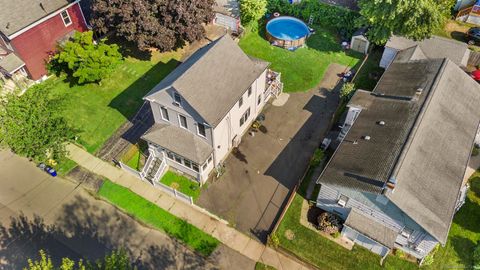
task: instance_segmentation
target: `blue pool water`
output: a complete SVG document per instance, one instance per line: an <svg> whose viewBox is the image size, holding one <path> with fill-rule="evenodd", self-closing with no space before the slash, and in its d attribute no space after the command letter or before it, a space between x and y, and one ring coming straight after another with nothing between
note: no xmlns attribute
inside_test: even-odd
<svg viewBox="0 0 480 270"><path fill-rule="evenodd" d="M267 24L266 28L270 35L278 39L291 41L299 39L306 36L310 33L308 26L300 20L293 17L283 16L270 20Z"/></svg>

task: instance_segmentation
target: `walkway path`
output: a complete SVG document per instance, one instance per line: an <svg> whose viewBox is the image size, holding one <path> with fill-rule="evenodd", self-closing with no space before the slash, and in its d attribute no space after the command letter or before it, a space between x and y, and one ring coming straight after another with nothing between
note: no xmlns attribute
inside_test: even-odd
<svg viewBox="0 0 480 270"><path fill-rule="evenodd" d="M118 184L128 188L178 217L187 221L193 225L212 235L225 245L255 261L260 261L264 263L275 267L280 270L287 269L291 270L310 269L296 261L277 252L271 248L264 245L252 239L240 232L229 226L222 221L214 218L197 207L189 205L177 200L165 193L140 180L129 173L113 166L106 162L90 154L81 148L75 145L70 145L66 148L69 152L69 157L81 166Z"/></svg>

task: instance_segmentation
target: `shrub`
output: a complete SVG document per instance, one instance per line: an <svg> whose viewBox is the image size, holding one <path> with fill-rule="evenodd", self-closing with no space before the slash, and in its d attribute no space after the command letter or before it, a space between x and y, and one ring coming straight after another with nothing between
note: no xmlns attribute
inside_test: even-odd
<svg viewBox="0 0 480 270"><path fill-rule="evenodd" d="M477 145L476 144L472 150L472 152L471 156L478 156L480 153L480 147Z"/></svg>
<svg viewBox="0 0 480 270"><path fill-rule="evenodd" d="M248 25L252 23L257 21L265 15L267 3L267 0L241 0L240 5L241 16L241 20L243 24Z"/></svg>
<svg viewBox="0 0 480 270"><path fill-rule="evenodd" d="M341 234L341 233L337 231L337 232L332 233L331 236L336 239L337 238L339 238Z"/></svg>
<svg viewBox="0 0 480 270"><path fill-rule="evenodd" d="M340 228L340 221L338 217L331 213L327 212L324 212L318 216L318 226L319 230L331 235L339 232Z"/></svg>
<svg viewBox="0 0 480 270"><path fill-rule="evenodd" d="M439 245L438 245L423 259L422 264L422 265L427 266L433 264L434 260L434 257L439 248Z"/></svg>
<svg viewBox="0 0 480 270"><path fill-rule="evenodd" d="M355 85L352 83L344 83L340 91L340 97L344 100L348 101L353 95L355 91Z"/></svg>
<svg viewBox="0 0 480 270"><path fill-rule="evenodd" d="M115 44L109 45L105 44L105 39L100 40L98 43L94 43L92 31L82 33L76 32L72 40L59 47L59 52L53 56L48 66L49 70L56 72L57 74L64 73L73 78L79 83L99 82L115 69L117 65L121 63L122 57L119 51L119 47Z"/></svg>
<svg viewBox="0 0 480 270"><path fill-rule="evenodd" d="M325 155L323 150L321 149L316 149L313 156L312 160L310 162L310 166L314 167L319 166Z"/></svg>
<svg viewBox="0 0 480 270"><path fill-rule="evenodd" d="M356 27L355 21L359 17L358 13L345 8L331 5L323 3L317 0L303 0L302 2L295 4L291 4L286 0L269 0L268 2L267 9L269 13L277 12L288 15L301 18L305 21L309 20L310 16L313 16L313 23L326 27L332 27L339 31L346 31L347 36L349 36L355 31Z"/></svg>
<svg viewBox="0 0 480 270"><path fill-rule="evenodd" d="M273 247L276 248L280 245L280 240L277 234L275 233L273 233L268 236L268 245Z"/></svg>
<svg viewBox="0 0 480 270"><path fill-rule="evenodd" d="M473 253L473 269L478 270L480 270L480 241L479 241L476 246Z"/></svg>

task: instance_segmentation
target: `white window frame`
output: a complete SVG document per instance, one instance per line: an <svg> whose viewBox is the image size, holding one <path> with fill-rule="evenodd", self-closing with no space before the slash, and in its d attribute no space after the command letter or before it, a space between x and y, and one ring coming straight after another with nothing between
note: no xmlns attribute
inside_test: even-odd
<svg viewBox="0 0 480 270"><path fill-rule="evenodd" d="M169 116L168 109L166 107L162 106L161 105L160 110L162 119L169 122L170 121ZM164 109L166 113L166 117L165 117L163 109Z"/></svg>
<svg viewBox="0 0 480 270"><path fill-rule="evenodd" d="M252 93L252 87L250 86L247 91L247 96L250 97Z"/></svg>
<svg viewBox="0 0 480 270"><path fill-rule="evenodd" d="M62 11L61 10L60 15L61 17L65 27L69 26L73 23L70 15L69 14L68 10L66 9ZM66 14L69 21L68 25L65 21L66 17L65 19L63 15L64 13Z"/></svg>
<svg viewBox="0 0 480 270"><path fill-rule="evenodd" d="M188 130L188 121L186 116L179 114L178 113L178 117L179 125L180 127ZM184 117L185 119L185 125L186 125L185 127L183 126L182 125L181 117Z"/></svg>
<svg viewBox="0 0 480 270"><path fill-rule="evenodd" d="M344 195L340 195L338 199L337 204L342 207L345 207L348 201L348 197Z"/></svg>
<svg viewBox="0 0 480 270"><path fill-rule="evenodd" d="M197 134L201 137L206 138L206 126L204 124L197 122ZM200 131L199 125L200 127L200 125L204 127L203 128L205 134L201 134Z"/></svg>
<svg viewBox="0 0 480 270"><path fill-rule="evenodd" d="M182 103L182 99L181 95L177 92L173 92L173 96L174 104L176 104L181 107ZM179 99L178 101L176 98L177 96Z"/></svg>
<svg viewBox="0 0 480 270"><path fill-rule="evenodd" d="M260 105L262 98L262 94L259 94L257 100L257 106Z"/></svg>
<svg viewBox="0 0 480 270"><path fill-rule="evenodd" d="M243 104L243 96L241 97L240 98L238 102L238 107L241 108Z"/></svg>
<svg viewBox="0 0 480 270"><path fill-rule="evenodd" d="M242 127L247 121L250 115L250 106L241 117L240 120L239 125L240 123L240 127Z"/></svg>

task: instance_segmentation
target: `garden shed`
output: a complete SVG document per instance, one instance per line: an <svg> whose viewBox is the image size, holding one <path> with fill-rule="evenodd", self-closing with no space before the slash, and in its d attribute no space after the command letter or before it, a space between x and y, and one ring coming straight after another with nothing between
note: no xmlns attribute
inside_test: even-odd
<svg viewBox="0 0 480 270"><path fill-rule="evenodd" d="M370 43L366 36L366 28L361 28L356 31L352 36L350 46L352 50L366 54L368 53L368 51Z"/></svg>

